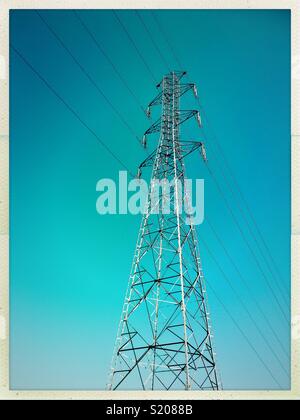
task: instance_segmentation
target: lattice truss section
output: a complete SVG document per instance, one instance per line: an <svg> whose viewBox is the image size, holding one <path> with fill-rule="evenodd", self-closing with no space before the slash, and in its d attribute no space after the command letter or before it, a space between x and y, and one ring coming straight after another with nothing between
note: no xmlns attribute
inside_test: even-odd
<svg viewBox="0 0 300 420"><path fill-rule="evenodd" d="M165 76L159 86L161 91L148 108L149 115L151 106L160 104L162 108L161 119L146 131L145 135L160 130L160 139L157 149L140 165L139 172L146 166L153 166L152 180L168 180L172 187L166 191L162 188L155 192L151 183L146 210L143 218L139 234L117 337L109 380L108 389L141 389L148 390L191 389L214 390L219 389L214 356L206 300L206 294L195 228L184 209L188 208L190 198L188 192L183 187L183 194L179 195L179 180L183 183L185 174L184 157L198 148L203 154L203 144L199 142L179 142L179 126L187 119L196 116L199 123L198 111L179 111L179 98L190 89L196 91L194 84L184 84L180 82L185 72L172 72ZM170 210L169 214L164 212L166 202Z"/></svg>

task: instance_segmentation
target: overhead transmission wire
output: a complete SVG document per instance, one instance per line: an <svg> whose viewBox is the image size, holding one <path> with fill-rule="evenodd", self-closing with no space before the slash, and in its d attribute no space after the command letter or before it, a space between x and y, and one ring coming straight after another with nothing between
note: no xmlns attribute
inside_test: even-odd
<svg viewBox="0 0 300 420"><path fill-rule="evenodd" d="M252 221L255 226L260 238L266 249L270 259L273 263L275 268L275 272L279 275L279 271L277 267L274 259L261 233L253 215L244 197L233 173L230 167L223 150L215 135L214 134L214 139L222 156L228 171L235 183L238 192L243 201ZM278 282L275 278L273 271L262 250L248 221L245 217L244 212L241 206L239 205L239 209L246 224L250 233L254 240L272 276L275 281L275 283L279 290L283 299L287 305L288 303L283 295L288 293L284 290L283 292ZM173 55L177 63L181 65L179 60L166 35L161 27L161 32L165 37L167 42L171 49ZM202 105L198 96L196 98L197 102L202 115L203 115L210 127L207 115ZM233 188L230 186L230 182L226 176L223 170L221 169L227 184L231 192L234 196ZM157 18L154 15L154 18L159 26L161 26ZM205 132L202 126L203 133L207 139Z"/></svg>
<svg viewBox="0 0 300 420"><path fill-rule="evenodd" d="M251 289L248 283L238 267L234 259L230 254L221 238L217 233L210 220L206 216L206 220L211 230L224 251L228 259L231 263L237 273L247 289L249 294L254 302L260 313L266 322L271 331L286 357L289 359L290 357L283 345L279 337L268 318L264 312L259 302L256 298Z"/></svg>
<svg viewBox="0 0 300 420"><path fill-rule="evenodd" d="M102 90L99 86L86 70L67 46L62 39L43 17L39 11L35 10L36 14L40 17L41 20L52 34L58 42L69 55L81 70L98 92L104 99L107 103L113 110L118 117L127 128L134 137L136 141L140 144L140 140L138 135L136 134L134 130L126 120L123 116L113 104L106 94Z"/></svg>
<svg viewBox="0 0 300 420"><path fill-rule="evenodd" d="M272 295L273 296L283 315L288 324L291 324L287 317L279 301L262 268L254 252L249 244L238 223L233 212L228 204L226 199L219 185L218 189L222 196L225 200L230 211L235 221L242 236L246 242L247 246L250 250L252 255L255 260L257 265L258 265L259 269L267 283ZM174 58L178 65L182 68L180 61L174 49L171 44L167 35L155 14L152 10L152 15L166 42L169 48L172 53ZM211 170L209 169L210 174L217 184L216 178L212 174ZM202 109L199 98L197 96L197 100ZM264 257L263 255L263 259L265 259Z"/></svg>
<svg viewBox="0 0 300 420"><path fill-rule="evenodd" d="M130 42L133 46L138 55L146 68L152 80L156 85L157 83L157 81L155 76L147 62L144 58L142 54L136 44L134 40L128 31L126 27L121 20L115 10L112 10L113 13L116 19L119 23L126 35Z"/></svg>
<svg viewBox="0 0 300 420"><path fill-rule="evenodd" d="M16 47L11 43L9 44L13 50L19 57L27 66L45 85L49 89L65 106L73 115L97 140L102 146L122 167L128 171L132 178L135 178L135 176L125 164L121 160L107 145L98 135L80 116L72 107L57 91L41 74L39 71L34 68L34 67Z"/></svg>
<svg viewBox="0 0 300 420"><path fill-rule="evenodd" d="M265 274L259 261L242 229L224 194L215 176L208 165L206 165L209 173L214 182L228 209L242 237L255 261L257 266L263 277L276 303L288 325L290 325L290 322L286 315L286 314L267 277Z"/></svg>
<svg viewBox="0 0 300 420"><path fill-rule="evenodd" d="M206 241L205 241L202 236L202 242L205 247L218 268L224 278L229 285L231 289L234 293L237 299L240 303L244 309L252 323L258 332L264 342L277 361L288 378L289 378L289 374L277 354L272 347L259 326L253 317L251 313L245 305L243 300L240 296L236 291L232 283L219 263L213 253L208 246Z"/></svg>
<svg viewBox="0 0 300 420"><path fill-rule="evenodd" d="M87 24L80 15L81 14L77 10L73 10L73 12L76 17L80 23L82 27L88 34L96 46L98 50L104 56L111 66L119 78L126 88L127 90L143 113L146 117L146 112L137 96L136 95L118 69L99 41L93 33L89 28Z"/></svg>
<svg viewBox="0 0 300 420"><path fill-rule="evenodd" d="M224 179L228 187L231 192L232 196L236 198L238 208L247 227L262 257L262 258L266 265L279 291L282 298L287 306L289 303L284 295L287 294L286 290L283 290L276 278L268 260L267 260L256 236L247 218L242 206L237 199L237 196L235 196L235 191L231 184L230 180L220 164L219 165L220 169L222 173ZM202 126L203 134L204 138L208 141L211 147L211 143L209 140L204 128ZM197 101L202 113L203 112L203 108L200 102L199 97L197 97ZM229 164L227 163L228 171L229 173L230 169ZM215 158L218 154L214 151L213 151ZM223 151L223 161L225 161L225 156ZM261 238L264 242L262 235L261 234ZM254 218L252 222L255 222ZM240 194L242 194L241 192L240 190Z"/></svg>
<svg viewBox="0 0 300 420"><path fill-rule="evenodd" d="M241 279L248 291L251 297L255 303L260 313L268 325L275 338L282 350L286 357L289 359L289 356L281 341L271 323L261 307L258 300L255 297L245 278L242 274L240 270L224 244L224 243L221 238L217 233L215 228L213 226L209 219L206 216L206 220L208 224L214 235L224 251L228 259L231 263Z"/></svg>
<svg viewBox="0 0 300 420"><path fill-rule="evenodd" d="M258 301L255 297L252 291L245 278L238 267L231 255L229 253L224 244L222 240L216 231L216 230L212 225L210 221L206 218L206 221L210 227L222 248L228 259L231 263L235 269L248 291L251 297L259 311L261 315L264 319L272 332L283 352L289 360L289 355L286 350L282 344L282 342L279 337L268 318L261 307L261 306Z"/></svg>
<svg viewBox="0 0 300 420"><path fill-rule="evenodd" d="M267 278L265 273L260 263L249 242L244 234L240 224L237 220L235 215L226 198L219 183L211 170L208 164L206 164L211 177L216 185L217 189L225 203L234 221L237 226L240 233L249 250L265 281L268 287L280 308L281 312L288 323L290 322L285 313L270 283ZM247 225L248 229L256 244L259 249L261 249L257 240L243 212L242 208L238 203L238 207L242 215L243 219ZM261 257L268 267L272 277L275 280L274 276L264 255L261 250ZM280 292L280 296L285 300L281 289L277 283L277 286ZM234 197L234 193L231 186L229 185L227 180L227 185ZM222 169L221 170L224 178L226 181L226 175ZM285 301L286 305L288 303Z"/></svg>
<svg viewBox="0 0 300 420"><path fill-rule="evenodd" d="M247 212L251 219L254 226L270 260L274 267L274 271L272 269L269 263L267 263L269 270L272 274L278 288L282 294L289 295L285 289L282 289L277 279L275 279L274 272L283 284L283 280L280 274L280 272L269 248L261 232L253 214L239 186L235 176L229 165L223 150L220 144L217 139L216 135L214 133L214 142L217 146L219 151L222 156L223 161L228 172L235 185L235 190L230 185L230 181L223 170L224 177L228 180L226 182L230 189L233 195L234 195L233 191L237 191L239 195L242 203L243 202ZM207 115L198 97L198 104L202 114L209 125L210 126ZM244 215L244 219L248 226L248 228L253 237L255 235L248 221L247 222ZM241 213L243 213L242 207L239 205ZM260 252L263 256L263 253L259 245ZM257 240L254 241L258 244Z"/></svg>
<svg viewBox="0 0 300 420"><path fill-rule="evenodd" d="M171 43L170 42L165 30L164 29L160 23L154 11L151 11L152 16L158 28L166 42L175 60L179 67L178 71L179 70L183 70L183 67L180 62Z"/></svg>
<svg viewBox="0 0 300 420"><path fill-rule="evenodd" d="M218 296L216 292L210 282L206 280L206 283L212 291L218 301L231 320L245 340L253 351L261 363L265 368L268 372L274 381L279 387L281 389L283 388L274 375L272 371L262 358L257 350L238 323L222 301Z"/></svg>
<svg viewBox="0 0 300 420"><path fill-rule="evenodd" d="M273 327L272 326L268 318L263 311L259 303L253 294L249 286L244 277L238 268L232 257L231 257L224 244L209 220L207 219L208 224L222 247L229 260L239 275L239 276L246 287L251 297L254 301L259 311L267 323L276 340L280 346L283 352L289 360L289 356L286 351L287 350L283 347L282 343ZM244 303L242 298L238 293L220 265L213 254L209 249L207 244L202 238L202 241L218 267L219 267L224 278L230 286L238 300L241 304L251 321L253 323L259 334L284 371L287 376L289 375L286 369L283 365L279 357L275 352L271 346L269 342L265 337L262 331Z"/></svg>
<svg viewBox="0 0 300 420"><path fill-rule="evenodd" d="M274 266L275 270L273 270L269 262L265 256L263 251L249 222L246 217L245 213L242 207L237 200L239 210L241 214L243 219L246 224L251 236L255 242L260 253L279 291L282 298L288 306L290 304L284 296L285 294L288 298L288 292L284 289L282 289L274 274L275 271L280 278L278 268L272 255L266 243L254 217L245 199L234 175L227 160L223 150L215 135L214 136L214 140L221 154L226 167L234 182L236 187L236 190L230 185L230 181L225 172L220 164L219 165L226 183L231 192L233 196L237 199L237 193L235 196L235 191L237 190L242 200L251 219L266 250L268 255ZM207 115L202 105L198 96L196 98L199 108L207 123L210 126ZM205 133L205 129L202 127L204 137L208 140L208 137ZM216 152L213 153L217 156ZM211 144L210 140L208 144Z"/></svg>
<svg viewBox="0 0 300 420"><path fill-rule="evenodd" d="M138 10L135 10L135 13L145 30L149 37L152 43L160 58L164 65L168 70L170 73L171 71L171 70L165 58L157 44L155 40L147 26L142 16Z"/></svg>
<svg viewBox="0 0 300 420"><path fill-rule="evenodd" d="M209 165L206 162L206 166L208 171L216 186L218 191L226 206L232 218L238 229L240 234L251 254L258 268L264 279L266 284L279 308L281 313L285 319L289 326L290 322L286 315L284 310L276 294L275 293L273 288L269 281L261 264L243 231L243 230L234 213L220 185L212 171ZM262 254L263 261L265 261L264 255Z"/></svg>

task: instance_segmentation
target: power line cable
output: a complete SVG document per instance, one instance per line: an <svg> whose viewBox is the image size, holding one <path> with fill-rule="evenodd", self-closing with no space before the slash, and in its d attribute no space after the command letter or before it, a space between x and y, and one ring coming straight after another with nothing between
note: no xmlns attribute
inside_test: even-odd
<svg viewBox="0 0 300 420"><path fill-rule="evenodd" d="M235 176L230 166L223 150L214 132L213 133L214 141L218 148L223 160L222 160L235 185L235 189L231 188L230 181L223 170L221 169L225 180L233 196L238 197L234 193L235 190L239 193L240 197L243 202L246 209L262 243L263 244L267 254L274 267L274 272L273 270L264 253L249 222L246 218L243 208L239 204L239 209L251 235L253 238L261 254L263 259L271 274L273 278L275 283L281 294L282 298L288 306L290 304L284 296L285 295L290 299L288 295L287 291L282 289L278 281L275 277L274 273L275 272L278 278L283 283L282 277L272 254L261 232L253 214L239 186ZM213 132L212 126L209 121L207 114L203 106L200 101L199 97L197 95L196 99L200 110L202 115L206 121L207 125L210 126ZM202 128L204 137L208 139L208 137L205 133L203 126ZM220 169L222 167L219 163ZM217 156L217 153L214 154ZM209 139L209 143L211 143Z"/></svg>
<svg viewBox="0 0 300 420"><path fill-rule="evenodd" d="M88 126L88 125L70 105L66 101L53 87L33 66L24 56L11 42L10 45L13 50L31 70L48 88L66 107L80 122L97 140L104 148L122 167L128 171L132 178L135 178L135 176L128 168L110 149L101 139L93 129Z"/></svg>
<svg viewBox="0 0 300 420"><path fill-rule="evenodd" d="M274 272L268 263L266 263L275 281L278 288L282 294L288 295L287 291L282 289L277 279L275 278L274 273L276 273L277 277L283 285L284 282L281 275L277 265L267 244L261 232L257 222L244 196L233 172L230 166L223 150L215 134L213 133L214 142L217 146L220 153L223 161L228 172L235 185L234 191L237 191L254 226L263 245L270 260L274 267ZM208 118L206 113L198 98L198 104L202 114L212 130L211 124L209 124ZM250 226L249 222L246 222L248 226L249 232L251 229L253 235L255 235L253 231ZM230 181L226 175L227 183L230 186ZM260 251L263 256L264 254L260 246L259 247ZM229 187L233 194L233 188L229 186ZM204 136L207 137L207 135Z"/></svg>
<svg viewBox="0 0 300 420"><path fill-rule="evenodd" d="M224 251L228 259L231 263L235 269L248 291L252 299L255 303L261 315L264 319L265 320L277 341L286 357L290 360L290 357L286 351L286 350L282 344L282 343L268 318L265 314L258 301L255 297L245 278L242 274L238 267L233 258L229 253L224 244L222 240L218 234L216 230L206 216L206 221L210 227L210 228L214 234L214 235Z"/></svg>
<svg viewBox="0 0 300 420"><path fill-rule="evenodd" d="M153 37L144 20L138 10L135 10L135 13L140 21L142 25L149 37L154 47L162 61L164 66L168 69L169 72L171 72L171 70L165 58L157 44Z"/></svg>
<svg viewBox="0 0 300 420"><path fill-rule="evenodd" d="M249 231L255 242L258 249L260 250L262 258L268 268L273 279L279 290L281 296L284 301L285 299L285 304L288 305L288 303L284 297L283 292L280 286L274 277L274 273L273 273L269 263L266 259L264 254L249 223L245 216L244 212L240 204L237 205L247 226ZM239 229L240 233L242 233L241 229L236 219L232 210L231 210L227 200L225 198L224 194L221 194L225 202L225 203L234 219L234 220L237 225ZM234 192L232 187L230 186L230 182L222 169L220 163L219 166L221 169L224 180L225 178L228 187L234 197ZM258 261L253 249L251 250L248 242L248 247L250 250L252 255L255 259L258 265ZM260 264L260 270L265 278L266 279L265 274ZM208 138L207 137L204 130L202 126L204 138ZM219 183L217 187L220 193L222 193ZM214 176L214 182L217 184L216 178ZM212 177L213 177L212 172L213 171L209 171ZM246 240L244 235L242 235L244 240ZM289 320L285 317L288 322L289 324ZM200 104L198 105L202 108ZM216 156L216 152L214 155Z"/></svg>
<svg viewBox="0 0 300 420"><path fill-rule="evenodd" d="M272 371L271 370L262 358L252 343L244 332L239 325L239 324L231 314L230 312L222 301L218 296L210 282L209 283L206 279L206 284L207 284L214 294L216 298L233 323L255 354L261 363L265 368L268 372L274 381L279 387L281 389L283 388L282 387L275 377Z"/></svg>
<svg viewBox="0 0 300 420"><path fill-rule="evenodd" d="M249 318L261 337L271 353L272 353L275 358L282 369L285 373L288 378L290 377L289 374L284 366L282 362L272 347L259 326L246 306L243 301L243 300L235 289L230 280L212 252L208 246L206 241L202 238L202 242L205 247L218 268L224 278L229 285L231 289L247 314Z"/></svg>
<svg viewBox="0 0 300 420"><path fill-rule="evenodd" d="M109 99L98 85L74 55L71 51L62 40L55 31L48 23L43 17L39 11L35 10L36 14L39 16L42 21L53 35L66 52L70 55L73 60L78 66L92 84L108 104L113 110L118 117L128 129L138 143L140 144L140 140L138 136L133 129L122 115Z"/></svg>
<svg viewBox="0 0 300 420"><path fill-rule="evenodd" d="M85 31L86 31L102 55L104 56L111 66L132 97L135 101L138 106L142 111L145 116L146 116L146 112L138 98L118 69L112 60L102 46L98 40L89 28L86 23L82 18L77 10L73 10L73 12L76 17Z"/></svg>
<svg viewBox="0 0 300 420"><path fill-rule="evenodd" d="M134 40L128 31L125 26L122 22L117 13L115 10L112 10L113 13L115 17L123 29L124 32L136 51L138 55L144 64L150 76L155 84L157 84L156 78L153 73L136 44Z"/></svg>
<svg viewBox="0 0 300 420"><path fill-rule="evenodd" d="M261 307L261 306L258 301L255 297L245 278L239 269L232 256L231 256L219 235L217 234L216 230L206 216L206 220L210 228L223 249L227 257L232 264L234 268L238 274L240 278L246 287L251 297L255 303L259 311L266 322L271 331L286 357L290 360L290 357L283 345L282 342L279 337L268 318Z"/></svg>
<svg viewBox="0 0 300 420"><path fill-rule="evenodd" d="M245 223L248 229L250 234L254 241L256 245L256 246L260 253L262 258L266 265L279 291L282 298L285 302L286 305L289 305L289 303L284 295L286 291L282 289L276 278L268 260L267 260L258 240L255 233L252 228L247 218L242 206L237 199L237 207L240 212ZM222 173L223 178L225 181L233 197L236 197L234 191L233 187L231 185L230 181L227 176L225 172L222 168L220 164L219 163L219 167ZM206 134L203 138L207 138ZM216 157L216 153L214 153L215 158ZM203 132L204 134L204 129Z"/></svg>
<svg viewBox="0 0 300 420"><path fill-rule="evenodd" d="M178 57L175 52L174 48L173 48L165 31L163 27L160 23L154 11L151 11L152 16L155 21L169 48L175 60L179 67L178 71L179 70L183 70L183 66L182 66L180 61Z"/></svg>
<svg viewBox="0 0 300 420"><path fill-rule="evenodd" d="M288 325L290 325L290 322L286 316L285 312L282 307L282 306L277 297L267 277L264 272L260 263L250 244L234 214L216 178L208 165L206 165L207 168L209 173L215 184L232 217L242 237L255 261L257 266L263 277L276 303Z"/></svg>

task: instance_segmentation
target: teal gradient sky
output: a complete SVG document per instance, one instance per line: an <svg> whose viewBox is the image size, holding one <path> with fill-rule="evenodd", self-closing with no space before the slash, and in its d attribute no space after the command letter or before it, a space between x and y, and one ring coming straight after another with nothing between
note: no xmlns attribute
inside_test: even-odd
<svg viewBox="0 0 300 420"><path fill-rule="evenodd" d="M123 169L19 57L12 49L10 56L10 386L15 389L104 389L140 222L140 216L125 215L101 216L96 213L96 183L101 177L118 179L118 171ZM281 287L288 295L290 291L290 13L286 10L227 10L186 11L161 11L156 14L192 81L196 82L201 102L208 118L203 120L210 168L220 184L255 252L288 318L290 309L285 303L257 250L222 174L223 159L213 141L216 136L282 275ZM289 387L289 378L269 350L220 272L202 240L208 245L287 371L290 367L289 359L278 344L208 225L205 221L198 229L203 267L208 283L208 296L218 363L225 389L277 389L278 385L236 327L211 289L211 285L283 389ZM147 154L34 11L20 10L10 12L10 41L125 164L133 173ZM222 239L277 333L286 352L290 352L290 331L203 162L195 155L187 159L188 177L205 178L205 213ZM150 124L72 12L73 11L40 11L43 16L140 137ZM111 11L80 11L82 18L101 44L142 104L146 105L156 94L154 82ZM143 54L158 83L166 70L147 34L133 11L120 11L119 16ZM142 10L142 15L171 68L179 68L150 12ZM182 131L183 138L203 139L203 134L194 123ZM192 95L185 98L184 109L196 108ZM152 137L148 152L152 151L157 140Z"/></svg>

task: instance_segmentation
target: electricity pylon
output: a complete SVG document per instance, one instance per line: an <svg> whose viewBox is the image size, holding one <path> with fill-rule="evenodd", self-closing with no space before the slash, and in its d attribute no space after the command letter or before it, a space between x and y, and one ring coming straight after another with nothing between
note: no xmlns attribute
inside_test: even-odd
<svg viewBox="0 0 300 420"><path fill-rule="evenodd" d="M208 315L204 281L197 241L197 236L189 208L189 193L184 184L185 176L184 157L198 148L206 161L204 145L200 142L188 141L180 141L179 130L180 125L194 116L201 126L200 114L197 110L184 111L179 108L180 97L191 89L197 96L196 85L189 83L181 83L185 72L175 71L166 75L158 86L160 92L150 104L147 111L149 116L153 105L162 105L162 117L146 131L142 142L146 147L148 134L160 132L160 138L157 148L139 167L138 178L143 167L152 166L152 175L146 208L141 224L116 342L108 384L108 389L142 389L146 390L165 389L189 389L217 390L219 387ZM172 186L168 189L163 187L154 191L154 179Z"/></svg>

